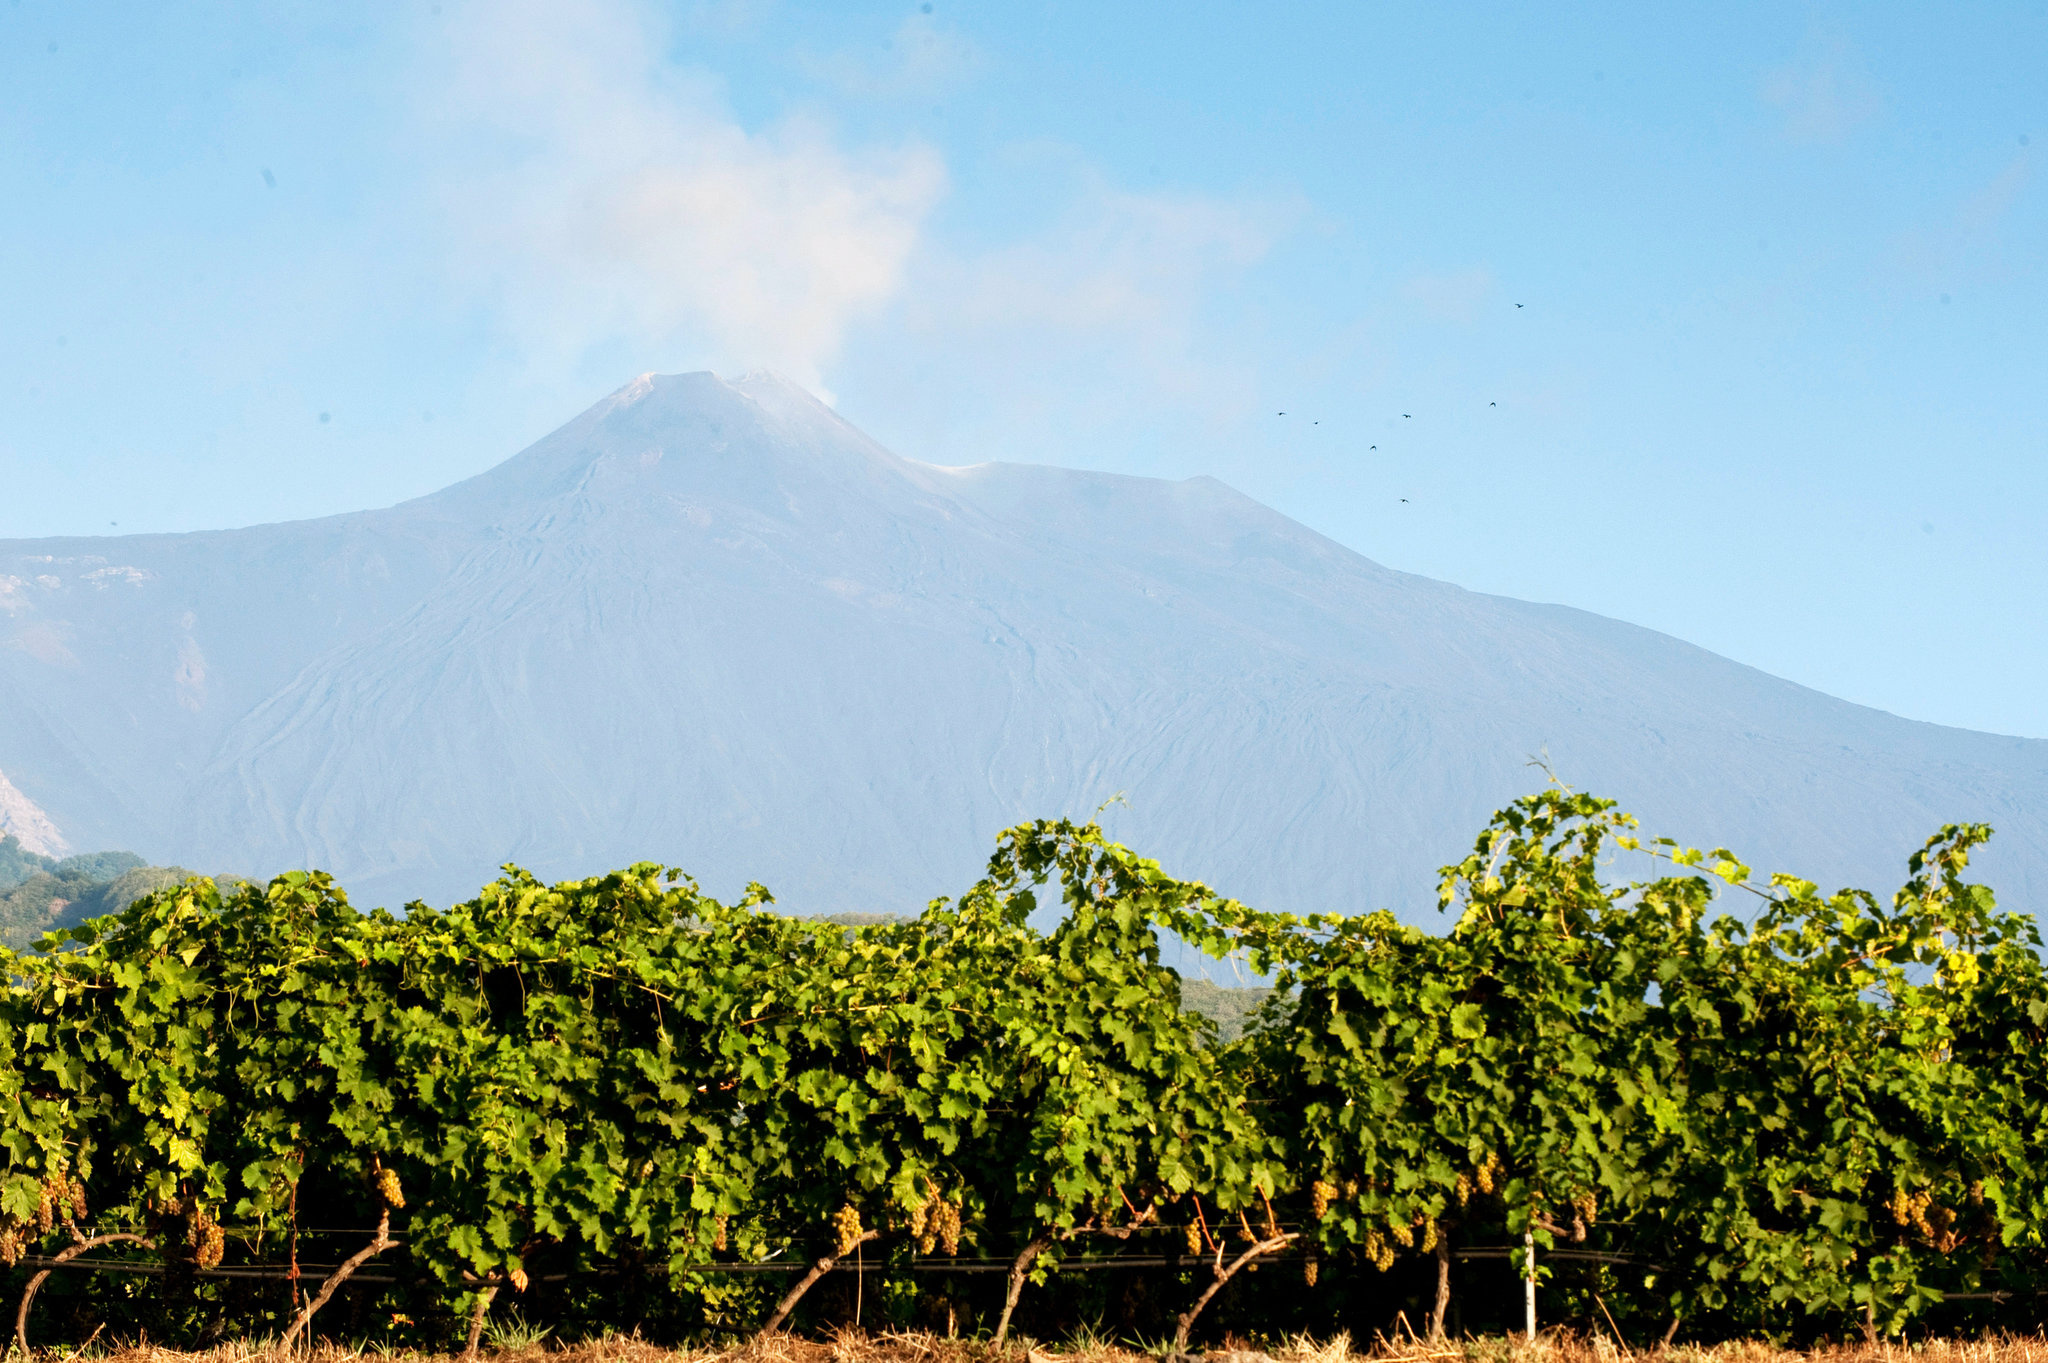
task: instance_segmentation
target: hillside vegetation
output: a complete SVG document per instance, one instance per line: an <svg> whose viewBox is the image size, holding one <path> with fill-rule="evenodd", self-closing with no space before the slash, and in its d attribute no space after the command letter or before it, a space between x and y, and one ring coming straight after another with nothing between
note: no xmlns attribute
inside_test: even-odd
<svg viewBox="0 0 2048 1363"><path fill-rule="evenodd" d="M147 866L141 857L125 852L98 852L58 860L27 851L13 835L0 836L0 943L17 950L24 949L48 932L118 912L140 897L179 883L194 874L180 867Z"/></svg>
<svg viewBox="0 0 2048 1363"><path fill-rule="evenodd" d="M0 1260L161 1269L161 1275L59 1274L42 1330L81 1339L98 1327L165 1340L318 1333L443 1349L511 1329L685 1339L853 1323L1053 1337L1090 1327L1183 1350L1202 1336L1412 1329L1418 1336L1559 1321L1626 1339L1811 1338L2033 1322L2047 1281L2048 989L2034 926L1965 878L1983 826L1945 827L1909 858L1907 883L1890 898L1753 874L1732 855L1643 838L1608 801L1552 790L1503 809L1441 881L1449 931L1429 934L1384 915L1306 918L1262 912L1172 875L1088 825L1046 820L1006 832L982 880L912 919L845 925L776 915L759 886L729 905L655 864L551 886L513 870L462 905L359 914L328 876L295 871L259 888L189 880L7 957L0 1011ZM1187 1007L1196 992L1159 961L1170 939L1273 981L1235 1040ZM1626 886L1601 877L1617 845L1664 857L1669 875Z"/></svg>

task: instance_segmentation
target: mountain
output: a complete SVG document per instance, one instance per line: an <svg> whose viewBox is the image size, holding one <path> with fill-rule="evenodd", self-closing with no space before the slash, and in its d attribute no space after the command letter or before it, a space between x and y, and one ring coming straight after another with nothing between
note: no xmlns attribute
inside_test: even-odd
<svg viewBox="0 0 2048 1363"><path fill-rule="evenodd" d="M0 771L0 837L21 851L40 857L61 857L69 848L45 813L21 792ZM5 589L0 587L0 605L5 603Z"/></svg>
<svg viewBox="0 0 2048 1363"><path fill-rule="evenodd" d="M1572 785L1617 797L1659 832L1834 884L1895 885L1907 852L1943 822L1984 819L2001 830L1979 865L2008 904L2039 904L2048 888L2048 743L1913 723L1787 683L1658 633L1567 608L1486 596L1382 567L1206 477L1171 482L1037 466L936 467L893 456L785 380L691 375L640 378L503 465L398 507L304 522L198 534L0 542L0 771L63 840L258 875L307 864L334 870L362 903L462 897L509 859L554 877L652 858L683 866L721 895L758 878L801 913L900 911L972 883L999 827L1031 815L1088 814L1114 795L1110 831L1174 868L1269 908L1357 910L1387 905L1433 922L1434 869L1462 852L1493 807L1541 783L1537 753Z"/></svg>

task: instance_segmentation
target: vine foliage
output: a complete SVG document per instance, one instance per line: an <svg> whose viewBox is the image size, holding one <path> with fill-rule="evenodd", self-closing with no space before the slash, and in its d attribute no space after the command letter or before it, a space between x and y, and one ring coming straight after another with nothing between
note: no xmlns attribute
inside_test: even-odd
<svg viewBox="0 0 2048 1363"><path fill-rule="evenodd" d="M910 919L850 929L778 914L760 886L728 905L653 863L550 886L513 867L466 904L361 913L319 872L228 889L197 878L6 957L0 1023L0 1262L67 1260L100 1245L161 1259L164 1293L186 1292L225 1261L289 1266L276 1288L236 1300L241 1328L298 1334L337 1293L384 1290L444 1308L416 1331L475 1338L492 1303L525 1299L540 1284L615 1283L689 1302L698 1327L732 1332L800 1320L806 1292L839 1267L878 1265L885 1311L954 1295L922 1272L983 1260L1007 1269L982 1323L1002 1335L1023 1299L1074 1253L1162 1255L1180 1285L1175 1330L1182 1348L1237 1275L1279 1255L1344 1269L1350 1289L1415 1257L1436 1263L1435 1328L1443 1329L1454 1255L1504 1245L1527 1280L1551 1291L1561 1250L1600 1261L1607 1321L1693 1320L1701 1328L1896 1332L1950 1296L2030 1290L2039 1281L2048 1189L2032 1155L2048 1140L2048 991L2034 925L1964 878L1983 826L1946 827L1910 856L1906 884L1889 900L1780 875L1761 880L1732 855L1644 837L1610 802L1556 788L1509 805L1442 875L1440 933L1377 914L1264 913L1169 874L1086 823L1041 820L1004 833L982 881ZM1239 961L1274 984L1265 1008L1237 1041L1183 1006L1174 947ZM808 1272L771 1283L720 1270L786 1262Z"/></svg>

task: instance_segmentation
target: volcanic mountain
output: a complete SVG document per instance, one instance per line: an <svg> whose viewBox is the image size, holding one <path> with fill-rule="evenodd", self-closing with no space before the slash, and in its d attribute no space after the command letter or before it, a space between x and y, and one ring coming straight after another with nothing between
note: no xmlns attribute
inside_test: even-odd
<svg viewBox="0 0 2048 1363"><path fill-rule="evenodd" d="M1544 782L1533 755L1574 786L1617 797L1659 832L1832 884L1895 885L1907 852L1943 822L1983 819L2000 830L1978 867L2010 906L2032 907L2048 892L2048 744L1915 723L1806 690L1655 632L1570 609L1482 595L1384 568L1206 477L1173 482L1016 464L937 467L893 456L783 379L640 378L501 466L415 502L315 521L195 534L0 542L0 771L19 793L10 816L74 847L129 847L155 860L259 875L299 865L332 869L363 903L463 897L508 860L555 878L647 859L683 866L720 895L759 879L797 911L906 910L971 883L1001 826L1035 815L1104 813L1112 832L1173 869L1264 907L1345 912L1385 906L1433 922L1434 869L1461 854L1492 808Z"/></svg>

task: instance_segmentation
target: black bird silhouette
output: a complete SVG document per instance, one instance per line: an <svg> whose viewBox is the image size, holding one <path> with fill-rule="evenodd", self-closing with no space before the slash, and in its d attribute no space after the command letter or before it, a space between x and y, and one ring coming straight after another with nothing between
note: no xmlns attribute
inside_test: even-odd
<svg viewBox="0 0 2048 1363"><path fill-rule="evenodd" d="M1376 451L1377 447L1376 445L1371 445L1369 448Z"/></svg>
<svg viewBox="0 0 2048 1363"><path fill-rule="evenodd" d="M1284 417L1287 414L1283 411L1279 412L1275 415Z"/></svg>
<svg viewBox="0 0 2048 1363"><path fill-rule="evenodd" d="M1514 305L1519 309L1524 308L1524 304L1518 303Z"/></svg>
<svg viewBox="0 0 2048 1363"><path fill-rule="evenodd" d="M1404 419L1410 419L1412 416L1412 414L1403 413Z"/></svg>
<svg viewBox="0 0 2048 1363"><path fill-rule="evenodd" d="M1403 503L1408 503L1410 499L1402 498L1399 500Z"/></svg>
<svg viewBox="0 0 2048 1363"><path fill-rule="evenodd" d="M1490 402L1489 405L1491 407L1497 406L1497 402Z"/></svg>

